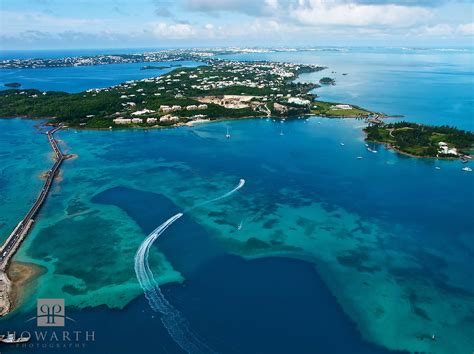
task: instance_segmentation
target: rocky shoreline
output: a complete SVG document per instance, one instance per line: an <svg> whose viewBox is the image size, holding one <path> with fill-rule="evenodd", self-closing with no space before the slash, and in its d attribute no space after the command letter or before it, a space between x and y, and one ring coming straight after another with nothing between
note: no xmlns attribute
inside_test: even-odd
<svg viewBox="0 0 474 354"><path fill-rule="evenodd" d="M5 315L9 313L11 308L10 296L11 290L11 282L6 273L2 271L0 271L0 317Z"/></svg>

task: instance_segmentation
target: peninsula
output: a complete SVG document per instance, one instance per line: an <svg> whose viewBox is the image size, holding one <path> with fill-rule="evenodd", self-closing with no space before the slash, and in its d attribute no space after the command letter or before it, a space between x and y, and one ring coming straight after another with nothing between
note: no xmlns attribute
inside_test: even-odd
<svg viewBox="0 0 474 354"><path fill-rule="evenodd" d="M309 114L318 114L330 117L361 117L365 118L382 115L353 106L315 101L316 95L311 91L320 86L314 83L294 82L300 74L322 71L324 67L313 65L260 61L252 62L215 59L206 59L206 65L190 68L177 68L161 76L126 82L109 88L93 89L73 94L62 92L43 92L36 90L8 90L0 92L0 117L22 116L36 118L54 118L58 122L66 122L68 126L90 128L177 126L195 121L270 116L285 117Z"/></svg>
<svg viewBox="0 0 474 354"><path fill-rule="evenodd" d="M8 60L0 63L0 68L23 67L45 67L75 65L94 65L129 62L160 62L160 66L150 65L140 69L171 69L168 73L145 79L128 81L108 88L92 89L78 93L57 92L18 88L0 91L0 117L52 118L58 124L64 123L71 127L96 129L173 127L196 122L257 117L298 117L306 115L315 115L332 118L358 118L367 119L369 123L365 130L367 140L382 143L402 153L418 157L430 157L469 160L469 151L474 147L474 134L449 127L433 127L404 122L385 124L380 119L388 116L353 105L320 101L313 90L321 85L335 85L334 79L325 76L318 80L320 84L296 81L301 74L318 72L327 68L317 65L264 61L233 61L215 58L217 54L233 54L243 50L201 50L167 50L159 52L128 55L65 58L33 60ZM203 63L195 68L183 67L178 63L164 63L185 60Z"/></svg>
<svg viewBox="0 0 474 354"><path fill-rule="evenodd" d="M193 49L166 49L164 50L130 54L108 54L89 56L73 56L58 58L44 58L12 59L0 60L0 69L39 68L47 68L100 65L132 63L142 63L146 62L163 64L163 62L188 61L207 62L208 59L213 57L237 54L262 53L279 52L294 52L297 48L198 48ZM298 48L297 51L320 51L322 48ZM169 66L181 66L178 64L169 64Z"/></svg>
<svg viewBox="0 0 474 354"><path fill-rule="evenodd" d="M369 141L383 143L397 151L411 156L422 157L448 159L460 159L466 161L470 158L470 154L474 148L474 133L447 126L430 126L408 122L387 123L377 122L377 123L368 125L364 130L366 134L366 140Z"/></svg>

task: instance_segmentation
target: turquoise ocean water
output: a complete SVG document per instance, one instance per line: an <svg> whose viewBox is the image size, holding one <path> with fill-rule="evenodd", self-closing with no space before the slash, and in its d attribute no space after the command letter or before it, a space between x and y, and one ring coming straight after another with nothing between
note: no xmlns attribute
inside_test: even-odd
<svg viewBox="0 0 474 354"><path fill-rule="evenodd" d="M57 133L64 150L79 156L63 164L62 177L41 213L39 221L16 258L42 265L48 271L32 285L34 291L22 308L0 322L1 330L31 328L24 321L32 315L36 298L64 298L79 327L96 323L97 343L87 345L90 353L119 348L143 352L180 353L143 297L133 271L133 257L140 243L154 228L179 211L232 189L244 177L246 186L227 200L196 209L176 223L159 238L151 253L151 264L169 301L179 309L202 340L219 353L383 353L395 351L446 353L471 353L474 347L473 226L473 175L462 171L460 162L413 159L373 145L378 154L369 153L363 142L362 121L313 118L280 122L264 119L223 122L175 129L147 131L78 131L71 129ZM448 124L473 130L472 52L462 50L350 49L334 51L240 55L236 59L269 59L321 64L330 67L324 72L308 75L305 80L316 80L325 75L336 77L337 85L315 91L324 99L351 103L425 123ZM0 120L1 161L4 168L0 180L2 227L3 238L21 217L41 184L37 176L51 164L46 138L37 133L31 120ZM53 79L57 69L52 69L47 89L76 91L84 88L84 82L70 81L60 84ZM154 336L153 346L149 343L117 343L111 339L115 336ZM99 67L96 76L107 75L113 82L115 68ZM73 76L78 68L62 68ZM135 73L131 67L127 69L127 80ZM228 126L233 138L224 138ZM10 352L29 352L14 347ZM143 73L136 68L136 79ZM17 75L33 76L29 71Z"/></svg>

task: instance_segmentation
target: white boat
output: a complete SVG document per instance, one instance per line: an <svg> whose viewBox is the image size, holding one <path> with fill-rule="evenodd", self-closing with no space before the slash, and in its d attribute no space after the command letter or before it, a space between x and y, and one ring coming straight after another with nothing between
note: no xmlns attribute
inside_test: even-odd
<svg viewBox="0 0 474 354"><path fill-rule="evenodd" d="M363 159L363 157L362 156L358 156L357 159Z"/></svg>
<svg viewBox="0 0 474 354"><path fill-rule="evenodd" d="M436 166L435 168L436 170L440 170L442 169L438 166Z"/></svg>
<svg viewBox="0 0 474 354"><path fill-rule="evenodd" d="M468 167L464 167L463 169L462 167L462 170L468 172L472 172L472 168Z"/></svg>
<svg viewBox="0 0 474 354"><path fill-rule="evenodd" d="M340 144L341 146L345 146L345 144L341 142Z"/></svg>
<svg viewBox="0 0 474 354"><path fill-rule="evenodd" d="M7 337L6 337L2 335L0 337L0 342L6 343L9 344L22 343L27 342L31 339L28 337L24 337L16 338L16 335L14 334L8 334Z"/></svg>
<svg viewBox="0 0 474 354"><path fill-rule="evenodd" d="M229 132L229 128L227 126L227 130L226 137L228 140L231 136Z"/></svg>

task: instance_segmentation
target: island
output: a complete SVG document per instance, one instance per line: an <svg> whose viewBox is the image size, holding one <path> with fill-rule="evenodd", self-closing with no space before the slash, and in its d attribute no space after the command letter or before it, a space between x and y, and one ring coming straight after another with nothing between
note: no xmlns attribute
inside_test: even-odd
<svg viewBox="0 0 474 354"><path fill-rule="evenodd" d="M177 49L175 50L165 50L154 52L131 54L115 54L87 56L52 58L7 59L0 61L0 69L43 68L74 67L72 66L89 66L100 65L117 64L155 62L195 61L198 62L213 55L213 52L198 50Z"/></svg>
<svg viewBox="0 0 474 354"><path fill-rule="evenodd" d="M161 70L170 68L172 66L160 66L146 65L148 66L144 66L139 69L141 70Z"/></svg>
<svg viewBox="0 0 474 354"><path fill-rule="evenodd" d="M201 61L206 62L209 58L237 54L260 53L283 52L293 52L297 50L301 52L319 50L314 48L221 48L204 48L186 49L169 49L151 52L128 54L108 54L89 56L73 56L57 58L42 58L12 59L0 60L0 69L38 68L59 67L86 66L114 64L135 63L143 63L147 62L154 63L158 62ZM179 67L183 65L178 63L168 64L172 67Z"/></svg>
<svg viewBox="0 0 474 354"><path fill-rule="evenodd" d="M152 127L175 126L206 120L250 118L248 117L295 117L311 114L318 114L330 117L368 117L381 115L355 106L314 101L317 97L312 90L319 87L319 84L294 81L300 74L321 71L324 67L314 65L261 61L232 61L208 58L205 65L191 68L176 68L162 76L130 81L109 88L93 89L78 93L52 92L42 92L38 90L8 90L0 92L0 116L6 117L21 116L33 118L53 118L59 123L65 123L69 126L91 128L136 127Z"/></svg>
<svg viewBox="0 0 474 354"><path fill-rule="evenodd" d="M366 134L366 140L372 142L382 143L395 150L401 153L416 157L422 157L446 159L460 159L467 162L471 157L471 153L474 148L474 133L447 126L431 126L402 121L393 123L376 122L368 125L364 130Z"/></svg>
<svg viewBox="0 0 474 354"><path fill-rule="evenodd" d="M5 87L16 88L21 87L21 84L17 82L14 82L10 83L5 83L4 85Z"/></svg>
<svg viewBox="0 0 474 354"><path fill-rule="evenodd" d="M298 118L313 115L331 118L348 118L365 119L369 123L365 130L367 141L382 143L402 153L418 157L434 157L448 159L460 158L466 162L474 145L474 134L451 127L432 127L409 122L385 123L381 119L389 117L382 113L370 111L355 105L321 101L313 90L322 86L316 83L296 81L300 74L322 71L325 67L314 65L264 61L235 61L214 58L195 51L162 52L168 59L180 57L194 58L199 55L203 64L196 67L181 67L169 64L170 71L160 76L128 81L108 88L92 89L83 92L73 93L14 88L0 92L0 117L51 118L53 124L88 129L139 128L155 128L172 127L219 120L270 117L277 119ZM325 77L319 81L323 84L331 84L335 80ZM143 68L162 68L147 65Z"/></svg>
<svg viewBox="0 0 474 354"><path fill-rule="evenodd" d="M325 85L335 85L335 79L328 77L324 77L319 80L319 82L320 84Z"/></svg>

